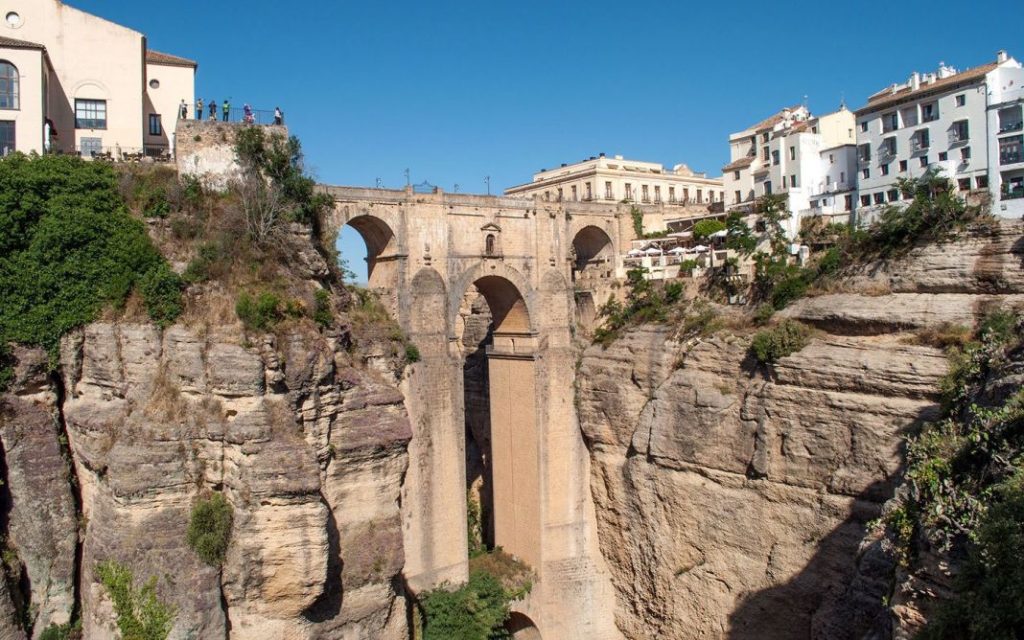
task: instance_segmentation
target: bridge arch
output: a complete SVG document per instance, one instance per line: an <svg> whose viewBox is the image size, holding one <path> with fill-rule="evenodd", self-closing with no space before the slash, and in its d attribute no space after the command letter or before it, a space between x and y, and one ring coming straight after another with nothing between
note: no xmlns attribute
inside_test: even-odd
<svg viewBox="0 0 1024 640"><path fill-rule="evenodd" d="M451 290L450 299L457 302L453 313L458 313L465 291L475 291L485 300L491 315L490 343L485 348L488 421L483 434L471 432L465 413L469 397L463 405L463 420L467 425L468 450L474 450L483 455L482 506L491 508L484 516L486 526L494 532L484 531L485 541L506 550L534 567L540 567L542 522L540 484L540 435L537 398L537 369L538 341L535 329L538 323L528 297L531 292L522 274L498 261L485 261L466 271Z"/></svg>
<svg viewBox="0 0 1024 640"><path fill-rule="evenodd" d="M507 631L510 633L513 640L542 640L542 637L536 624L527 615L513 610L505 626Z"/></svg>
<svg viewBox="0 0 1024 640"><path fill-rule="evenodd" d="M607 232L595 225L588 225L579 230L573 238L573 251L575 258L573 265L573 280L595 277L609 277L614 275L614 263L615 253L614 244Z"/></svg>
<svg viewBox="0 0 1024 640"><path fill-rule="evenodd" d="M398 284L398 276L394 261L398 253L398 239L392 227L381 218L367 213L360 213L343 220L343 225L348 225L357 231L363 239L367 249L366 257L368 276L368 287L372 289L395 289Z"/></svg>
<svg viewBox="0 0 1024 640"><path fill-rule="evenodd" d="M468 269L456 278L450 288L448 317L450 326L454 326L464 297L471 287L476 287L485 298L494 318L494 327L497 334L499 325L503 333L529 333L535 330L538 320L531 311L535 306L532 302L533 290L525 276L515 269L498 260L485 260Z"/></svg>

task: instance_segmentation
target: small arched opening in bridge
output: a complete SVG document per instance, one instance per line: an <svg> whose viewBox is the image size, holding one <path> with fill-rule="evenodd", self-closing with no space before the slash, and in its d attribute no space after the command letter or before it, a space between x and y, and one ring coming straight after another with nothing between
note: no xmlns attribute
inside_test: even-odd
<svg viewBox="0 0 1024 640"><path fill-rule="evenodd" d="M597 226L590 225L585 227L578 232L573 239L573 250L574 254L573 275L574 282L594 278L608 278L614 275L614 245L608 234Z"/></svg>
<svg viewBox="0 0 1024 640"><path fill-rule="evenodd" d="M535 395L535 361L537 346L526 301L515 284L502 276L483 276L473 281L462 300L455 324L461 328L462 346L467 354L463 370L466 441L466 477L470 497L480 505L480 517L470 538L480 540L487 550L499 546L536 567L540 554L540 470Z"/></svg>
<svg viewBox="0 0 1024 640"><path fill-rule="evenodd" d="M381 219L370 215L362 214L350 218L340 230L337 244L343 264L351 273L349 277L356 284L377 290L393 290L397 284L397 275L395 259L398 252L397 239L391 227Z"/></svg>
<svg viewBox="0 0 1024 640"><path fill-rule="evenodd" d="M512 640L542 640L542 637L537 627L529 617L519 612L511 612L508 620L505 625L505 629L510 633Z"/></svg>
<svg viewBox="0 0 1024 640"><path fill-rule="evenodd" d="M605 290L614 281L615 271L615 250L613 242L606 232L596 226L590 225L580 230L573 239L573 260L572 276L576 291L577 321L585 328L590 328L596 323L598 306L603 303L608 294Z"/></svg>

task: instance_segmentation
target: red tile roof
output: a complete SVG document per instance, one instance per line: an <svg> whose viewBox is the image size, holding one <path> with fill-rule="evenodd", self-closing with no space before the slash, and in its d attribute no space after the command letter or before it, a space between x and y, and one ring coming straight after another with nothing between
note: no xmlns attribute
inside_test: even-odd
<svg viewBox="0 0 1024 640"><path fill-rule="evenodd" d="M0 47L11 48L21 48L45 50L45 46L37 43L4 37L0 37Z"/></svg>
<svg viewBox="0 0 1024 640"><path fill-rule="evenodd" d="M798 104L782 110L762 121L748 128L751 130L760 131L771 128L773 127L784 119L784 113L787 111L793 112L802 107L803 106Z"/></svg>
<svg viewBox="0 0 1024 640"><path fill-rule="evenodd" d="M926 96L960 84L979 80L997 67L999 63L993 62L966 70L960 73L926 84L921 84L917 90L913 90L908 86L898 89L895 94L888 88L869 96L867 105L856 111L857 115L868 113L905 100Z"/></svg>
<svg viewBox="0 0 1024 640"><path fill-rule="evenodd" d="M196 68L198 65L195 61L153 50L147 50L146 57L146 62L148 63L172 66L180 66Z"/></svg>
<svg viewBox="0 0 1024 640"><path fill-rule="evenodd" d="M746 157L739 159L728 164L722 168L723 172L736 170L748 167L754 162L755 158L754 156L746 156Z"/></svg>

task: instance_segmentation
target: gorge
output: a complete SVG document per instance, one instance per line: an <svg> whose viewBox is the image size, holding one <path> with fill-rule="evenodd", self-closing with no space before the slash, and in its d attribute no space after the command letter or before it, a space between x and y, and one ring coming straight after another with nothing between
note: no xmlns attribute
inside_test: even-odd
<svg viewBox="0 0 1024 640"><path fill-rule="evenodd" d="M63 334L58 345L15 346L8 358L12 376L2 398L4 572L0 585L0 638L40 638L46 629L80 620L84 638L118 638L118 612L96 568L116 560L175 611L169 638L409 638L422 631L415 601L433 588L469 578L470 494L483 505L483 541L521 559L533 572L531 593L511 604L516 638L906 638L921 624L932 587L909 578L877 523L901 483L907 434L942 415L940 382L949 369L944 349L920 336L943 326L972 327L991 311L1024 303L1024 227L1017 221L974 226L948 242L923 244L900 256L847 267L840 280L777 313L815 329L806 346L769 364L756 362L749 347L756 328L743 313L690 292L672 322L629 325L610 344L591 344L595 307L623 288L618 260L633 238L632 207L324 186L321 218L283 224L263 253L232 253L231 197L210 188L193 201L175 190L184 177L161 177L171 213L146 217L137 186L152 178L134 174L126 199L171 267L186 278L184 313L170 322L153 321L133 299ZM192 506L211 493L223 494L234 511L231 539L220 567L203 562L186 542ZM356 228L367 242L371 295L351 291L338 280L330 245L344 223ZM265 327L243 318L240 294L280 296Z"/></svg>

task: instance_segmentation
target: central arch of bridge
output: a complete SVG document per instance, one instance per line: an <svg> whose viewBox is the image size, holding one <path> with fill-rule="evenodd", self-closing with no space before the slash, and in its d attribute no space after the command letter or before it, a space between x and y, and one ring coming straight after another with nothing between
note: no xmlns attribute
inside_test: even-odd
<svg viewBox="0 0 1024 640"><path fill-rule="evenodd" d="M409 446L409 465L402 491L403 537L406 559L403 575L414 593L468 578L467 521L467 411L479 405L466 401L467 356L486 362L486 403L489 416L487 441L494 543L530 564L536 576L532 593L514 606L518 619L515 638L621 639L613 620L614 594L598 549L590 488L589 456L578 427L573 396L576 356L572 337L578 289L610 283L622 269L617 260L632 221L628 208L546 206L532 200L348 188L328 188L336 203L329 222L336 230L346 223L359 231L366 243L370 286L379 291L422 356L401 382L414 435ZM465 340L467 297L483 300L490 326L487 340Z"/></svg>

